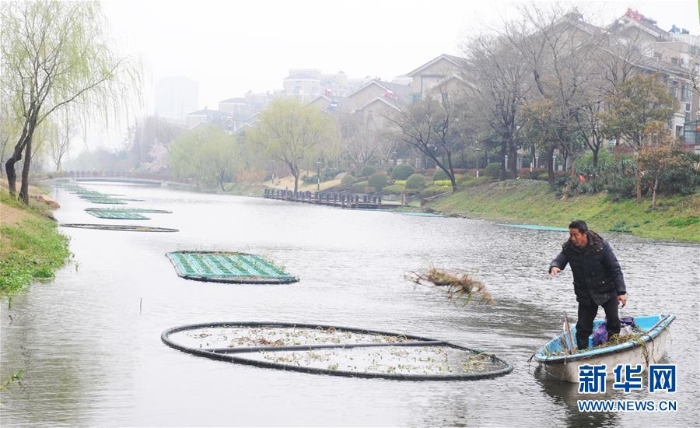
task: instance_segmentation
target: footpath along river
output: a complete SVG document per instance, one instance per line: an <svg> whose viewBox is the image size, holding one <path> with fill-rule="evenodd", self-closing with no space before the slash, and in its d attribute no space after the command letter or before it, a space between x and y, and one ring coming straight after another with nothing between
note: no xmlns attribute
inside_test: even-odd
<svg viewBox="0 0 700 428"><path fill-rule="evenodd" d="M138 225L180 229L175 234L60 228L69 237L74 259L49 284L36 284L0 307L0 375L3 380L22 369L22 385L12 384L0 393L0 426L380 426L637 427L642 426L693 427L700 421L700 287L700 247L651 242L620 234L601 233L611 242L624 270L630 301L622 314L675 313L667 362L676 365L677 392L649 393L646 388L626 393L615 389L604 396L578 394L577 385L546 379L527 359L562 328L564 311L575 319L576 305L569 269L553 281L546 276L547 267L567 237L567 233L511 228L486 221L333 208L254 198L191 193L161 188L89 183L88 189L139 200L124 206L167 210L173 213L146 214L151 220L102 220L89 215L84 208L115 207L94 204L58 187L51 194L62 206L54 214L59 222ZM473 381L405 381L335 377L253 367L206 359L172 349L161 342L160 333L173 326L220 321L265 321L346 326L430 337L494 354L515 366L512 373L492 379ZM298 283L279 285L238 285L192 281L178 277L165 253L179 250L243 251L263 255L301 279ZM449 302L443 289L410 283L404 276L432 267L465 270L484 283L497 301L491 306ZM675 412L579 412L576 400L585 399L677 401Z"/></svg>

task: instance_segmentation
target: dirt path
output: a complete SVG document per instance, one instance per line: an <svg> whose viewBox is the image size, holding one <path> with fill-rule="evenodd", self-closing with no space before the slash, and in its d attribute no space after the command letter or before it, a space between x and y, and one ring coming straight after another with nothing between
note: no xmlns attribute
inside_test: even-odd
<svg viewBox="0 0 700 428"><path fill-rule="evenodd" d="M0 226L15 225L31 217L31 213L22 209L13 207L1 201L0 202ZM0 193L7 198L9 194L6 179L0 177ZM41 194L40 191L32 186L30 186L29 192L32 199L37 195Z"/></svg>

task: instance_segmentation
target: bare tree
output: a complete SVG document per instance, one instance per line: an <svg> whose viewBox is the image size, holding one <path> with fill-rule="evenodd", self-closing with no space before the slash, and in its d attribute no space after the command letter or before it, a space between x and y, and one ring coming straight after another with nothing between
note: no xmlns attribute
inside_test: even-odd
<svg viewBox="0 0 700 428"><path fill-rule="evenodd" d="M170 148L170 144L178 137L185 132L184 128L167 120L157 116L148 116L136 120L133 125L128 128L126 144L130 162L133 164L132 169L139 171L152 172L161 171L167 167L167 157Z"/></svg>
<svg viewBox="0 0 700 428"><path fill-rule="evenodd" d="M476 35L466 41L464 47L466 64L463 75L468 84L469 91L467 97L481 117L473 119L477 122L483 124L481 134L489 136L488 140L499 142L500 157L504 160L501 164L500 179L507 179L507 171L516 172L519 131L523 122L522 109L525 98L530 89L530 81L527 77L526 59L520 46L513 42L519 37L514 31L515 27L508 27L506 33L495 35ZM504 161L508 158L508 166Z"/></svg>
<svg viewBox="0 0 700 428"><path fill-rule="evenodd" d="M49 117L60 110L65 110L65 114L75 119L92 117L96 112L106 117L117 114L120 106L128 106L133 88L139 88L140 77L137 66L124 59L115 56L102 32L105 27L99 2L64 2L39 0L30 2L1 2L0 7L0 56L2 60L2 102L8 104L13 113L11 117L20 119L21 124L12 155L7 160L5 165L10 193L16 195L16 177L15 164L24 158L20 199L28 204L28 176L31 164L32 140L37 127Z"/></svg>
<svg viewBox="0 0 700 428"><path fill-rule="evenodd" d="M369 163L374 160L378 160L381 154L381 136L379 132L368 125L361 114L351 113L341 113L337 118L337 123L343 148L342 155L354 165L359 172Z"/></svg>
<svg viewBox="0 0 700 428"><path fill-rule="evenodd" d="M394 134L394 138L419 152L428 158L434 161L438 168L442 169L450 180L453 191L457 190L457 186L453 163L453 156L464 148L463 132L467 122L464 112L459 91L449 91L447 85L441 83L431 90L424 99L399 110L393 115L387 115L386 120L397 130Z"/></svg>
<svg viewBox="0 0 700 428"><path fill-rule="evenodd" d="M525 54L535 90L529 94L528 102L534 106L539 105L547 108L534 108L539 114L546 113L548 132L539 134L547 139L540 142L542 148L547 151L549 183L554 184L553 157L554 151L558 148L568 162L572 176L576 175L572 161L584 141L597 154L602 140L597 130L597 111L602 100L600 89L602 78L597 71L595 59L600 48L602 34L597 27L587 24L580 13L575 9L567 11L556 5L549 9L544 9L532 4L521 8L523 20L515 37L509 37L514 45L519 45Z"/></svg>

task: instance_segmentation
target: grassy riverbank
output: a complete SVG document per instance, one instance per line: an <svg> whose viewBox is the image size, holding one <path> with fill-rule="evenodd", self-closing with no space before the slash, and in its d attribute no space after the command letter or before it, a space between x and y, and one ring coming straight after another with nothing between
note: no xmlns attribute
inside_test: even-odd
<svg viewBox="0 0 700 428"><path fill-rule="evenodd" d="M49 280L54 277L54 272L66 263L70 256L67 237L59 233L56 222L49 218L50 209L45 205L32 199L29 207L10 197L6 187L0 186L0 298L17 291L34 281Z"/></svg>
<svg viewBox="0 0 700 428"><path fill-rule="evenodd" d="M694 242L700 243L700 195L681 197L660 198L656 209L651 210L651 200L647 198L638 203L634 200L613 201L606 194L586 195L565 199L557 198L545 181L523 180L510 180L501 182L485 183L477 186L467 187L439 200L429 203L426 207L447 214L504 222L560 227L566 227L573 219L584 219L592 230L622 232L649 239L671 241Z"/></svg>
<svg viewBox="0 0 700 428"><path fill-rule="evenodd" d="M659 198L656 209L651 210L651 198L645 198L639 203L632 199L614 201L604 193L578 196L564 199L557 197L545 181L521 179L498 182L485 182L478 179L468 182L458 191L450 195L427 203L422 209L435 211L445 214L501 222L559 227L565 227L574 219L584 219L593 230L627 233L644 238L656 240L700 243L700 194ZM227 190L232 193L249 196L261 196L263 186L257 184L240 184ZM293 180L290 176L277 181L273 187L293 189ZM321 183L321 190L339 185L339 180ZM302 191L316 191L316 185L301 186ZM273 186L268 180L264 185Z"/></svg>

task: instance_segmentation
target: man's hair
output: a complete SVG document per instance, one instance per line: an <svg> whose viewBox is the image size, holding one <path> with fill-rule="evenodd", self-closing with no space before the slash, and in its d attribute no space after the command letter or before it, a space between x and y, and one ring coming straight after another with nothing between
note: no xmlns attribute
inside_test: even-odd
<svg viewBox="0 0 700 428"><path fill-rule="evenodd" d="M588 232L588 227L584 220L575 220L569 224L569 229L578 229L581 233L585 233Z"/></svg>

